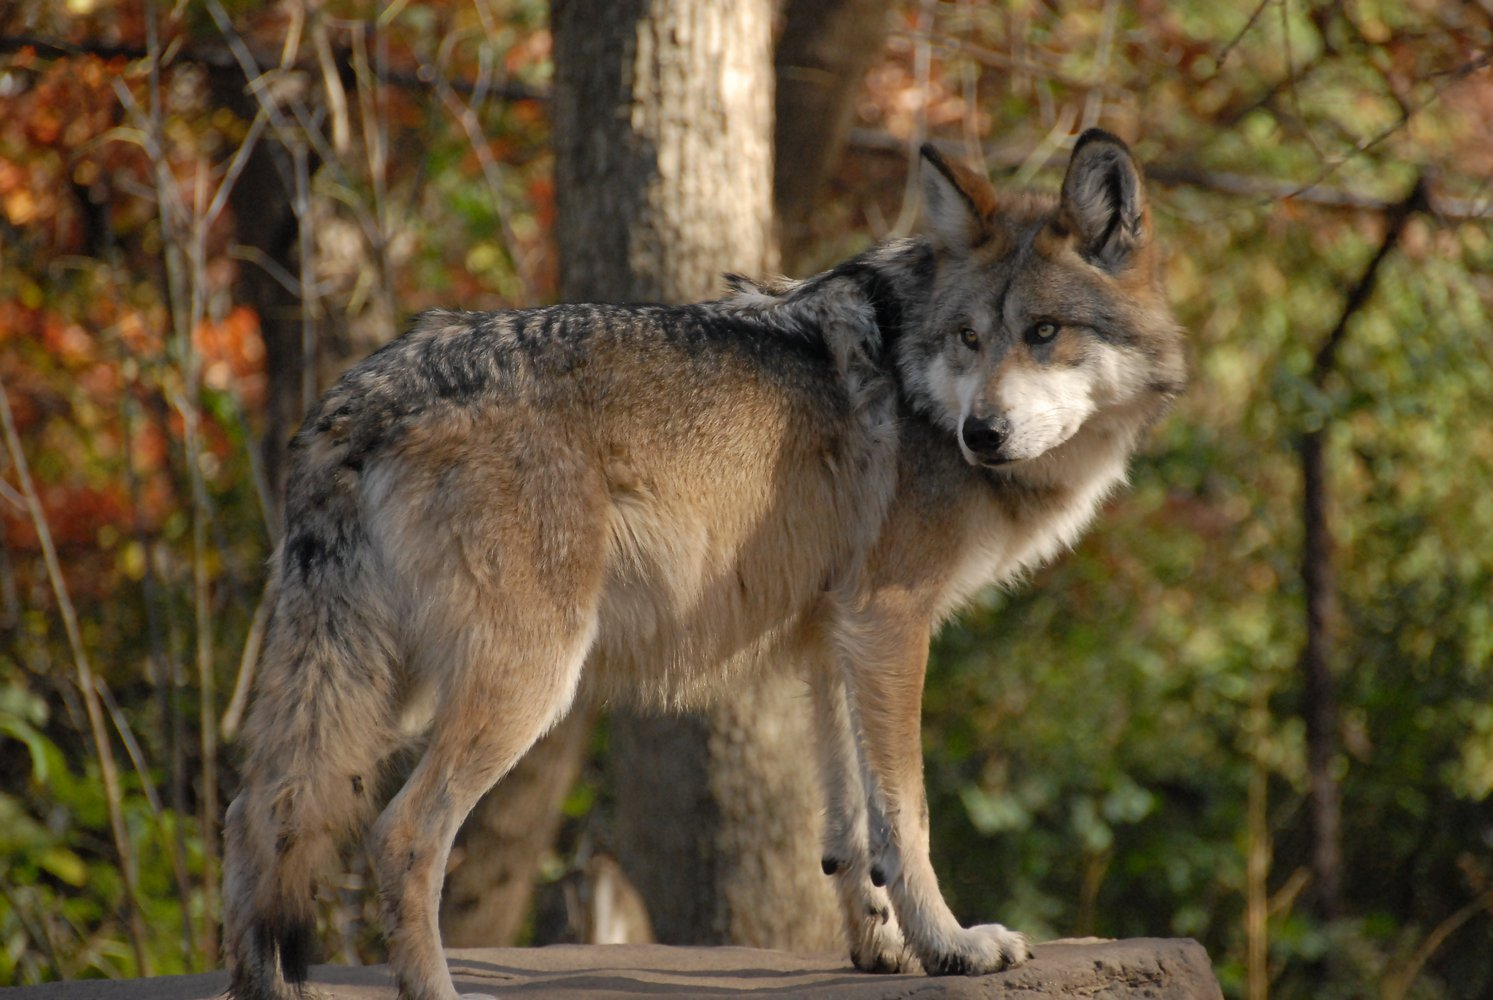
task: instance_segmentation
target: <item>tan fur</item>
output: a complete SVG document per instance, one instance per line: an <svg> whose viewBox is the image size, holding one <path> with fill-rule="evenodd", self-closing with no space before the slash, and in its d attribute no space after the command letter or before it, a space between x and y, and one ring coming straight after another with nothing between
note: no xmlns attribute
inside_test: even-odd
<svg viewBox="0 0 1493 1000"><path fill-rule="evenodd" d="M1088 134L1078 143L1074 170L1121 171L1121 176L1069 176L1064 202L1018 196L1002 203L982 180L935 157L925 175L931 231L927 241L885 246L806 282L734 283L735 297L692 308L569 307L519 314L437 314L348 374L313 413L294 445L285 542L276 558L276 602L246 741L243 791L228 812L225 899L233 994L243 1000L285 1000L304 971L311 879L375 810L375 789L391 755L419 731L428 739L418 764L373 827L371 839L391 966L406 1000L453 1000L435 923L442 872L457 827L478 798L566 713L578 693L673 708L728 695L735 676L791 664L806 669L818 715L828 804L824 855L842 901L853 962L862 969L981 974L1025 960L1026 940L997 924L962 929L943 902L931 867L919 716L929 637L937 624L983 585L1010 579L1070 545L1123 475L1130 452L1184 379L1181 340L1156 280L1138 174L1119 140ZM1051 343L1033 340L1033 324L1047 319L1063 330Z"/></svg>

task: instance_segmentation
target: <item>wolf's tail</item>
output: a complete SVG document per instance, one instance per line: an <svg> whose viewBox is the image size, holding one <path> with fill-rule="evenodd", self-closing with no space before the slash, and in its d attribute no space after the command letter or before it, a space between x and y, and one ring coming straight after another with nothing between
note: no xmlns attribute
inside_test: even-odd
<svg viewBox="0 0 1493 1000"><path fill-rule="evenodd" d="M336 542L320 545L309 532L293 533L275 557L271 615L243 739L246 749L241 789L225 816L224 893L224 953L231 970L230 996L238 1000L285 1000L301 995L315 937L314 881L352 831L367 824L375 807L380 769L397 745L395 673L391 630L366 564L367 546L354 531L330 534Z"/></svg>

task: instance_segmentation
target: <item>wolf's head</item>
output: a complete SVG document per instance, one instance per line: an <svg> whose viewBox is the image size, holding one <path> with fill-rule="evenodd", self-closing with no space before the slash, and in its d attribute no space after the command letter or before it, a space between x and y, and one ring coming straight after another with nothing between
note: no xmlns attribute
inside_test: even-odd
<svg viewBox="0 0 1493 1000"><path fill-rule="evenodd" d="M902 339L899 364L909 396L956 435L963 455L970 464L1001 468L1031 462L1080 437L1139 433L1182 388L1186 373L1185 346L1162 289L1141 171L1123 141L1093 128L1078 139L1058 198L1021 194L1004 199L982 178L925 145L922 182L926 238L933 248L935 264L931 293L918 330Z"/></svg>

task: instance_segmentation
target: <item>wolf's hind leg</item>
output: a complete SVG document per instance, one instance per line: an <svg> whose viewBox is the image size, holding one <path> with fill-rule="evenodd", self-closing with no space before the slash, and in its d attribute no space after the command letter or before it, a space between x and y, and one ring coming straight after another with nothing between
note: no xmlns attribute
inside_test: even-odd
<svg viewBox="0 0 1493 1000"><path fill-rule="evenodd" d="M458 828L473 806L570 707L577 679L591 641L591 630L541 634L530 617L522 629L505 629L482 625L468 628L456 641L450 677L433 725L430 744L408 780L375 825L371 844L380 890L381 917L400 1000L457 1000L438 933L439 899L448 856Z"/></svg>
<svg viewBox="0 0 1493 1000"><path fill-rule="evenodd" d="M868 811L864 780L842 671L834 664L817 664L812 680L821 771L826 800L823 869L833 879L842 910L851 959L856 968L870 972L917 972L919 962L905 943L886 890L872 884L868 834Z"/></svg>

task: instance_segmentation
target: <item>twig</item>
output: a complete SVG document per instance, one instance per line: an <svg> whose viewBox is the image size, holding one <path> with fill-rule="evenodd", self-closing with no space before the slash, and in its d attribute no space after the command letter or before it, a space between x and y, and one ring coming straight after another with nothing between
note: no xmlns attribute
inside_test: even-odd
<svg viewBox="0 0 1493 1000"><path fill-rule="evenodd" d="M931 75L931 32L933 5L929 0L924 0L919 9L914 54L914 74L919 92L925 99L919 103L914 119L913 134L905 144L908 161L900 210L889 235L899 237L911 232L920 208L918 159L920 148L926 137L926 101Z"/></svg>
<svg viewBox="0 0 1493 1000"><path fill-rule="evenodd" d="M1286 66L1286 89L1292 110L1308 143L1319 160L1326 158L1312 131L1301 106L1298 75L1293 52L1289 0L1281 0L1280 13L1283 54Z"/></svg>
<svg viewBox="0 0 1493 1000"><path fill-rule="evenodd" d="M1493 64L1493 55L1484 54L1455 69L1445 72L1446 79L1428 96L1419 103L1408 107L1399 119L1376 134L1356 144L1351 153L1326 166L1315 178L1292 193L1289 197L1298 197L1316 187L1353 159L1372 149L1406 126L1412 117L1439 99L1447 89L1476 72Z"/></svg>
<svg viewBox="0 0 1493 1000"><path fill-rule="evenodd" d="M27 936L40 947L50 967L52 978L67 979L67 971L60 958L51 930L49 915L44 912L39 921L33 920L30 909L12 890L5 880L0 880L0 898L6 902L11 912L17 916ZM15 887L23 889L33 902L38 893L35 886ZM24 981L18 975L15 981Z"/></svg>
<svg viewBox="0 0 1493 1000"><path fill-rule="evenodd" d="M225 741L232 741L238 733L246 707L258 661L263 636L273 604L274 598L269 581L267 580L254 614L246 639L233 692L220 724L221 733Z"/></svg>
<svg viewBox="0 0 1493 1000"><path fill-rule="evenodd" d="M149 806L158 826L164 826L164 809L151 779L149 765L128 721L104 679L96 676L95 682L100 696L136 770ZM179 891L182 905L183 925L186 931L188 954L197 954L196 937L190 917L188 888L190 883L181 843L177 837L164 837L167 853Z"/></svg>
<svg viewBox="0 0 1493 1000"><path fill-rule="evenodd" d="M194 187L196 199L189 224L171 208L185 205L165 157L166 151L164 116L160 78L161 53L155 0L145 4L147 45L150 67L148 78L149 112L143 126L157 152L154 164L158 206L160 210L170 305L184 385L174 401L183 422L183 451L192 497L192 566L199 709L198 713L201 778L199 818L203 855L203 921L200 939L207 955L216 952L217 821L218 817L216 717L213 668L213 640L207 544L206 486L202 475L199 396L202 363L192 338L205 313L204 290L207 187L202 177ZM191 255L183 260L182 243Z"/></svg>
<svg viewBox="0 0 1493 1000"><path fill-rule="evenodd" d="M4 383L0 380L0 419L11 465L16 474L19 489L41 548L49 579L72 654L77 684L83 698L91 735L99 762L111 832L119 859L124 891L123 916L139 975L150 976L151 969L139 903L137 860L125 825L119 775L95 685L95 675L90 664L75 610L62 571L55 547L14 422Z"/></svg>
<svg viewBox="0 0 1493 1000"><path fill-rule="evenodd" d="M1481 911L1486 910L1493 912L1493 891L1486 891L1475 898L1441 921L1426 937L1407 961L1402 969L1395 973L1386 974L1381 989L1382 1000L1403 1000L1421 970L1448 937Z"/></svg>
<svg viewBox="0 0 1493 1000"><path fill-rule="evenodd" d="M1252 28L1266 8L1276 0L1261 0L1244 25L1236 35L1224 48L1218 57L1216 63L1217 68L1221 70L1230 55Z"/></svg>
<svg viewBox="0 0 1493 1000"><path fill-rule="evenodd" d="M1346 300L1337 322L1316 354L1309 377L1316 388L1322 388L1335 366L1336 355L1351 320L1362 309L1374 290L1381 266L1396 247L1411 215L1428 207L1426 179L1422 176L1417 179L1410 192L1387 212L1389 224L1380 246Z"/></svg>
<svg viewBox="0 0 1493 1000"><path fill-rule="evenodd" d="M1398 202L1347 189L1322 186L1303 187L1287 180L1201 168L1188 163L1162 161L1148 161L1144 166L1148 180L1170 187L1195 188L1262 202L1292 200L1304 204L1383 215L1394 212ZM1427 186L1427 212L1444 221L1476 221L1493 218L1493 201L1446 197L1436 193ZM984 156L994 170L1013 172L1026 162L1031 153L1028 146L1009 143L995 143L985 145ZM866 129L852 129L849 142L863 149L900 155L906 150L906 141L881 131ZM963 145L936 138L926 140L952 155L958 155Z"/></svg>
<svg viewBox="0 0 1493 1000"><path fill-rule="evenodd" d="M1087 129L1098 124L1102 112L1105 89L1103 83L1107 77L1117 24L1118 4L1115 0L1106 0L1104 8L1100 35L1096 47L1097 51L1093 75L1100 85L1089 90L1084 99L1084 106L1080 121L1082 129Z"/></svg>
<svg viewBox="0 0 1493 1000"><path fill-rule="evenodd" d="M120 57L132 60L147 59L150 52L140 46L91 41L80 43L29 34L0 35L0 54L31 50L41 58L58 59L91 56L107 59ZM232 68L238 61L237 55L224 46L208 42L194 41L182 44L175 52L175 58L216 69ZM509 102L548 102L551 98L550 90L507 78L482 83L485 96ZM381 70L378 81L412 90L429 90L433 86L429 68L423 66L412 72L386 67ZM339 73L345 73L351 64L352 54L351 46L332 47L332 55ZM459 93L470 96L478 89L478 82L454 77L447 84ZM298 61L283 66L283 70L311 74L322 72L320 63ZM276 62L272 57L245 44L258 65Z"/></svg>
<svg viewBox="0 0 1493 1000"><path fill-rule="evenodd" d="M175 695L176 667L163 641L157 592L159 583L152 553L152 545L143 522L140 479L134 464L135 448L126 448L125 467L132 512L132 529L143 558L142 597L146 614L146 629L161 719L167 726L168 765L167 769L171 808L179 820L173 824L171 842L174 850L173 859L186 856L185 831L181 818L187 816L185 770L175 724L179 711ZM184 954L198 955L196 928L187 915L190 911L191 883L185 871L177 871L178 895L184 917L182 922ZM138 403L132 393L124 393L122 405L122 421L126 441L133 441Z"/></svg>
<svg viewBox="0 0 1493 1000"><path fill-rule="evenodd" d="M397 314L394 292L393 268L389 258L390 234L390 205L388 193L388 162L390 143L386 102L382 86L377 82L388 61L387 36L381 19L375 30L373 65L370 65L364 33L357 34L351 55L357 88L359 112L362 118L362 136L373 201L371 225L363 213L358 213L360 225L370 246L377 271L373 281L386 319L391 323Z"/></svg>

